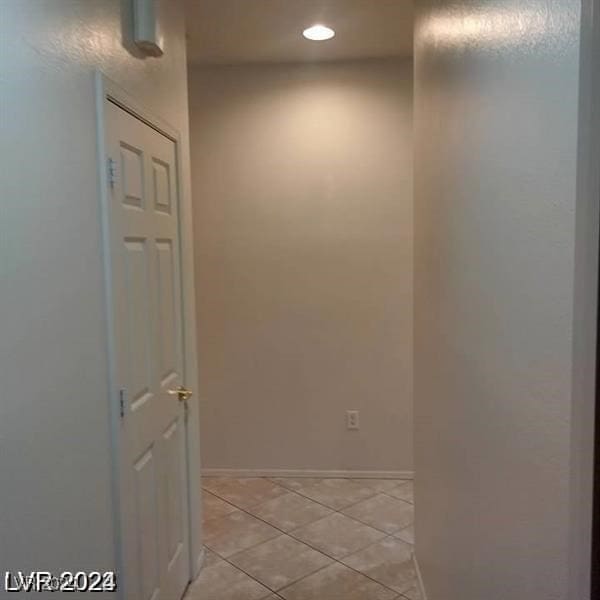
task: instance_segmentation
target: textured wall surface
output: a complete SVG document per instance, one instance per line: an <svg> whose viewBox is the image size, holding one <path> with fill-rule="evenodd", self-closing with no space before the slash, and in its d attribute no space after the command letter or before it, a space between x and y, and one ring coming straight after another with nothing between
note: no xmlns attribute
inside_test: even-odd
<svg viewBox="0 0 600 600"><path fill-rule="evenodd" d="M190 70L190 91L200 354L203 394L201 409L202 454L204 467L241 469L412 470L412 67L410 62L372 61L318 66L231 67ZM361 430L346 431L345 410L360 409Z"/></svg>
<svg viewBox="0 0 600 600"><path fill-rule="evenodd" d="M0 566L13 569L82 570L114 568L111 495L105 313L100 233L93 70L97 68L174 126L183 134L184 193L189 194L188 122L183 3L164 2L161 18L165 34L165 55L160 59L140 59L128 44L130 3L117 0L0 0L1 124L4 162L1 171L2 203L0 210L0 380L3 384L0 393Z"/></svg>
<svg viewBox="0 0 600 600"><path fill-rule="evenodd" d="M416 117L415 190L415 364L417 553L431 600L566 600L569 518L569 480L574 270L580 2L531 0L461 1L419 1L416 29L415 98Z"/></svg>

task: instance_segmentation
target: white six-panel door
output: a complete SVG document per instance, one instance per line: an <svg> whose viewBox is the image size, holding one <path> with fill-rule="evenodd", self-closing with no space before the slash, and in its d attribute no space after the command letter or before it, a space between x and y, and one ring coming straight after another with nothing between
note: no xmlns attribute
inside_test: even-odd
<svg viewBox="0 0 600 600"><path fill-rule="evenodd" d="M113 318L114 378L121 403L121 417L117 435L121 540L123 597L129 600L180 600L189 579L189 545L185 425L185 405L173 391L183 384L184 345L183 347L176 152L175 142L106 99L106 147L111 175L109 192L110 282Z"/></svg>

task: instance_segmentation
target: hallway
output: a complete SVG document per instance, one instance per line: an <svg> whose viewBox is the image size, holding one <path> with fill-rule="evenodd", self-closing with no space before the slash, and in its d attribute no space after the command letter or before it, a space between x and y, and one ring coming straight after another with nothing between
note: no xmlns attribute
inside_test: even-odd
<svg viewBox="0 0 600 600"><path fill-rule="evenodd" d="M600 598L600 378L598 281L600 236L600 0L0 0L1 118L4 161L0 226L0 488L0 597L53 599L62 592L114 600L595 600Z"/></svg>
<svg viewBox="0 0 600 600"><path fill-rule="evenodd" d="M414 514L412 481L378 479L250 478L241 479L208 477L203 480L205 542L206 546L205 567L200 576L189 588L185 600L257 600L282 598L288 600L420 600L411 556L414 541L413 522Z"/></svg>

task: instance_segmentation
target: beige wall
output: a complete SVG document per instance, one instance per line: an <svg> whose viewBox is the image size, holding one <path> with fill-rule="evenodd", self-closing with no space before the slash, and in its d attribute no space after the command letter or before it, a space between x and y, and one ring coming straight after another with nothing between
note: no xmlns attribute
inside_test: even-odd
<svg viewBox="0 0 600 600"><path fill-rule="evenodd" d="M237 469L412 470L412 207L411 131L412 73L410 62L376 61L309 66L260 66L193 68L190 73L190 96L201 384L201 433L204 467ZM361 431L346 431L345 410L360 409Z"/></svg>
<svg viewBox="0 0 600 600"><path fill-rule="evenodd" d="M415 42L415 363L416 549L430 600L567 600L569 520L574 368L585 356L573 354L574 323L578 317L573 296L577 217L581 208L576 197L577 166L580 2L533 0L465 1L425 0L419 3ZM595 293L596 232L581 261L587 263L591 295ZM571 598L586 599L584 576L580 574L581 591ZM597 209L586 214L597 224Z"/></svg>
<svg viewBox="0 0 600 600"><path fill-rule="evenodd" d="M0 226L0 381L0 479L2 515L0 519L0 565L5 569L84 570L102 570L115 568L106 340L106 334L96 132L94 70L98 68L144 105L180 130L182 137L183 193L189 195L188 115L183 2L162 2L161 22L165 36L165 54L161 59L141 58L130 43L131 3L118 0L0 0L0 67L2 83L1 134L4 164L0 172L2 199Z"/></svg>

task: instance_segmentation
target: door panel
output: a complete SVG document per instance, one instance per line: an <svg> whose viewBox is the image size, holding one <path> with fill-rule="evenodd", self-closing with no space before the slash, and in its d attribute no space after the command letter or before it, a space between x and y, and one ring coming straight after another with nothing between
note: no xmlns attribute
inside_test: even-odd
<svg viewBox="0 0 600 600"><path fill-rule="evenodd" d="M108 100L106 106L108 157L117 168L111 187L109 214L111 283L114 326L113 334L116 357L116 384L121 391L122 413L118 438L123 570L122 577L123 597L129 600L179 600L189 580L189 545L185 405L169 392L183 384L183 348L176 153L175 143Z"/></svg>
<svg viewBox="0 0 600 600"><path fill-rule="evenodd" d="M176 334L177 328L175 298L175 288L176 284L173 265L174 259L171 240L158 240L157 247L158 306L160 336L159 353L159 370L162 381L175 372L177 365L177 338Z"/></svg>
<svg viewBox="0 0 600 600"><path fill-rule="evenodd" d="M135 524L135 536L139 542L139 567L140 571L139 586L142 599L147 600L158 597L160 590L160 581L159 534L158 525L159 519L156 493L157 489L156 462L154 454L154 448L150 448L134 465L133 472L135 479L135 506L134 511L137 517Z"/></svg>
<svg viewBox="0 0 600 600"><path fill-rule="evenodd" d="M151 378L152 370L150 347L150 320L151 309L149 304L148 261L148 247L147 240L126 238L124 242L124 250L123 255L125 263L124 273L125 277L127 312L127 344L126 387L132 404L136 405L141 399L149 394L152 386Z"/></svg>
<svg viewBox="0 0 600 600"><path fill-rule="evenodd" d="M143 152L139 148L135 148L121 142L121 170L123 181L123 200L124 204L137 208L143 208Z"/></svg>
<svg viewBox="0 0 600 600"><path fill-rule="evenodd" d="M153 163L154 187L154 193L155 209L160 212L163 212L167 214L171 213L170 175L169 165L162 162L154 158Z"/></svg>
<svg viewBox="0 0 600 600"><path fill-rule="evenodd" d="M166 483L167 507L167 531L166 538L168 562L170 566L176 559L184 542L182 538L182 517L180 507L182 502L180 480L183 468L180 449L181 443L181 431L177 420L172 423L164 434L165 454L168 478Z"/></svg>

